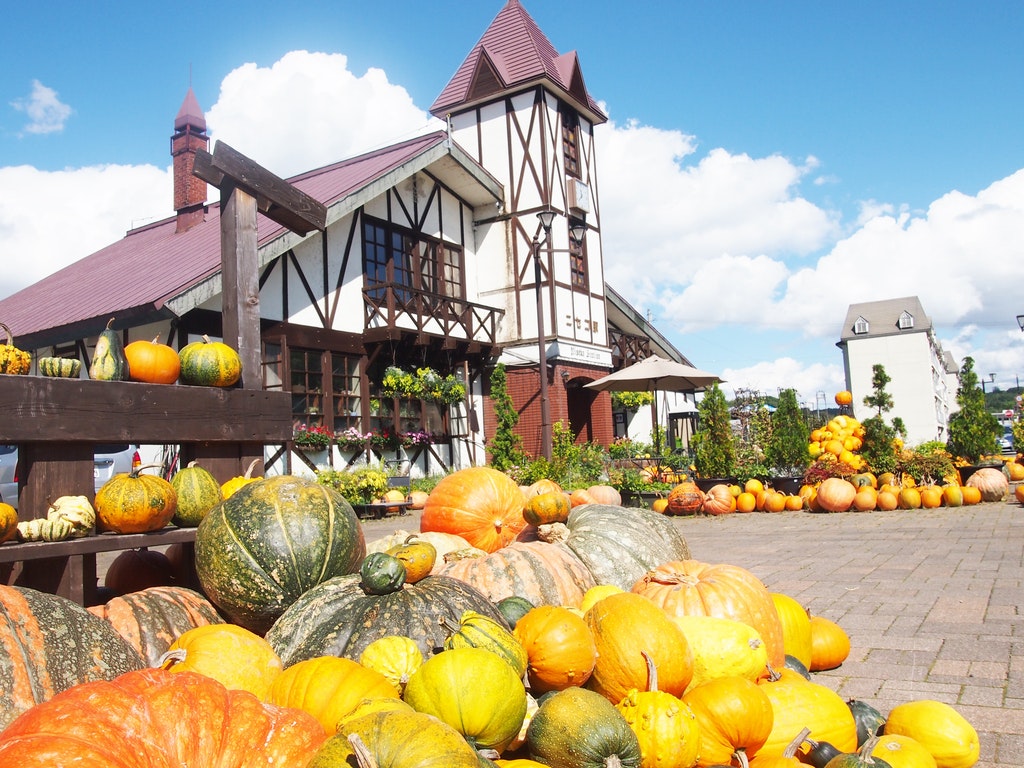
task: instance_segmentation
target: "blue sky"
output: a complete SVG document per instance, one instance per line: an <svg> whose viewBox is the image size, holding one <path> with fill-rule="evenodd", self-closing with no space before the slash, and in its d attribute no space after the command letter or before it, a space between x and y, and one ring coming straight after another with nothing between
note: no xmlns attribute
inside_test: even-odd
<svg viewBox="0 0 1024 768"><path fill-rule="evenodd" d="M610 281L654 321L695 365L723 374L730 384L765 390L794 385L804 400L842 388L842 359L835 345L849 303L919 294L943 344L959 360L968 353L1005 388L1024 372L1024 339L1013 317L1024 309L1011 286L1024 279L1024 46L1024 4L1016 2L702 2L572 3L526 0L525 6L559 51L577 50L588 87L610 114L599 149L605 254ZM199 5L109 2L17 4L4 14L0 111L0 243L6 264L19 253L32 253L25 268L0 275L0 297L121 236L132 225L171 214L169 138L174 116L190 82L217 138L223 138L278 173L288 175L411 135L429 124L426 110L501 7L503 2L310 2L292 5L253 0ZM72 223L53 231L54 210Z"/></svg>

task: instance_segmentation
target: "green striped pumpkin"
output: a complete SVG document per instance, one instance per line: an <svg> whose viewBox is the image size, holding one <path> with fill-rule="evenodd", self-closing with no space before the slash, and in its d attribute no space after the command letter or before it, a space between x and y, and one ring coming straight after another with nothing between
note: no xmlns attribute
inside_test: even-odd
<svg viewBox="0 0 1024 768"><path fill-rule="evenodd" d="M520 679L526 672L528 660L527 655L520 641L500 623L496 620L472 610L466 610L457 625L443 619L444 626L451 632L444 645L445 650L467 647L480 648L491 652L500 657L514 669Z"/></svg>
<svg viewBox="0 0 1024 768"><path fill-rule="evenodd" d="M180 527L196 527L212 508L223 499L220 485L210 472L193 461L176 473L171 480L171 484L177 494L177 507L171 522Z"/></svg>
<svg viewBox="0 0 1024 768"><path fill-rule="evenodd" d="M311 479L281 474L247 484L209 511L197 528L195 546L196 571L203 591L228 619L262 636L284 610L305 592L325 580L357 571L366 553L362 528L350 504L336 491Z"/></svg>
<svg viewBox="0 0 1024 768"><path fill-rule="evenodd" d="M476 589L460 581L440 576L430 576L390 593L378 595L369 594L362 588L358 573L328 580L311 589L295 601L281 616L266 634L266 638L287 667L299 661L325 655L340 656L358 661L362 653L371 642L390 635L401 635L413 640L426 659L442 649L448 634L442 624L442 618L457 625L465 610L472 610L494 619L503 627L507 627L494 605Z"/></svg>
<svg viewBox="0 0 1024 768"><path fill-rule="evenodd" d="M65 598L25 588L0 585L0 732L23 711L79 683L98 680L111 680L123 673L143 668L146 664L140 654L105 621Z"/></svg>
<svg viewBox="0 0 1024 768"><path fill-rule="evenodd" d="M41 375L47 377L78 378L81 370L81 361L77 359L56 357L43 357L38 360L38 370Z"/></svg>
<svg viewBox="0 0 1024 768"><path fill-rule="evenodd" d="M181 364L180 381L188 385L230 387L237 383L241 376L241 360L238 352L225 343L212 341L205 334L201 341L193 342L180 349L179 356Z"/></svg>

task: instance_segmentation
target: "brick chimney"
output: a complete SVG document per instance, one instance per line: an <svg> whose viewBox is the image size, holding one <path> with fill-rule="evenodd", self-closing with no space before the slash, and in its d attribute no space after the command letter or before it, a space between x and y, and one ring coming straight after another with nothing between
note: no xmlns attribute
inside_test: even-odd
<svg viewBox="0 0 1024 768"><path fill-rule="evenodd" d="M209 146L205 117L190 87L175 119L174 132L171 138L171 153L173 160L174 190L174 205L177 212L177 232L183 232L204 220L207 192L207 183L192 174L196 153L199 149L208 150Z"/></svg>

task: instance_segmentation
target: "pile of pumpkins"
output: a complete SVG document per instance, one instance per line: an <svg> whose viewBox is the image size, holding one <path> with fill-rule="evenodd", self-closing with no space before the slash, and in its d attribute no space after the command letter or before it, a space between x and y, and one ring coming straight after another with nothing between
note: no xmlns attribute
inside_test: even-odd
<svg viewBox="0 0 1024 768"><path fill-rule="evenodd" d="M816 485L804 484L796 494L788 494L765 485L758 479L747 480L744 486L717 484L705 491L689 480L676 485L663 500L657 500L652 509L672 515L689 515L698 514L719 515L737 512L778 512L789 511L836 512L954 507L1006 500L1010 492L1010 467L1019 465L1008 461L1003 468L985 467L975 470L964 484L951 480L941 484L917 485L911 476L906 475L898 480L891 472L877 476L869 472L860 472L848 480L840 477L829 478ZM1017 483L1012 491L1016 500L1024 505L1024 484Z"/></svg>
<svg viewBox="0 0 1024 768"><path fill-rule="evenodd" d="M179 381L188 385L226 387L234 386L241 377L241 361L238 352L226 343L213 341L205 334L201 340L190 343L178 351L166 344L160 343L159 336L152 340L138 340L124 345L119 331L113 329L115 318L110 318L106 327L99 335L88 370L90 379L108 381L133 381L156 384L173 384ZM7 333L7 344L0 344L0 373L15 374L27 374L31 367L31 354L15 347L9 329L0 322L0 328ZM81 361L72 358L45 357L38 359L37 368L40 374L47 377L78 378L81 370Z"/></svg>
<svg viewBox="0 0 1024 768"><path fill-rule="evenodd" d="M305 766L428 767L535 766L649 768L738 765L766 768L802 765L967 768L978 760L978 733L954 708L933 700L907 701L884 715L863 701L845 701L809 673L841 665L850 650L850 639L836 623L808 613L793 597L773 592L742 566L696 561L671 521L658 513L596 501L607 490L597 485L574 499L548 480L524 489L493 468L472 468L446 476L426 498L419 532L400 532L368 544L350 506L330 488L291 475L250 480L207 512L197 528L195 564L202 592L164 585L129 593L87 610L34 591L0 586L1 615L36 615L40 634L23 637L13 625L0 624L0 645L10 650L0 663L25 666L3 679L34 679L39 684L1 692L0 764ZM75 648L59 647L68 626L74 630Z"/></svg>
<svg viewBox="0 0 1024 768"><path fill-rule="evenodd" d="M840 461L856 471L866 468L866 462L859 452L863 444L865 430L862 424L854 417L844 414L839 414L832 418L822 427L812 430L809 437L808 452L812 460Z"/></svg>

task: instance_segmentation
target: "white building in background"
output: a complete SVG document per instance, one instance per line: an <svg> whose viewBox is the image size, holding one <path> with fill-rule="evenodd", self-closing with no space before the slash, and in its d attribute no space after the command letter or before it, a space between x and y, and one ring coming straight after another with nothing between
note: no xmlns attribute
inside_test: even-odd
<svg viewBox="0 0 1024 768"><path fill-rule="evenodd" d="M888 422L897 417L902 418L907 430L906 444L911 446L932 440L945 441L948 437L948 420L955 407L958 367L950 354L946 353L935 336L932 323L916 296L850 305L842 328L841 339L836 345L843 351L846 385L853 395L852 413L859 421L874 415L874 410L864 404L864 397L872 393L873 366L880 363L891 380L886 389L893 399L893 409L884 415Z"/></svg>

